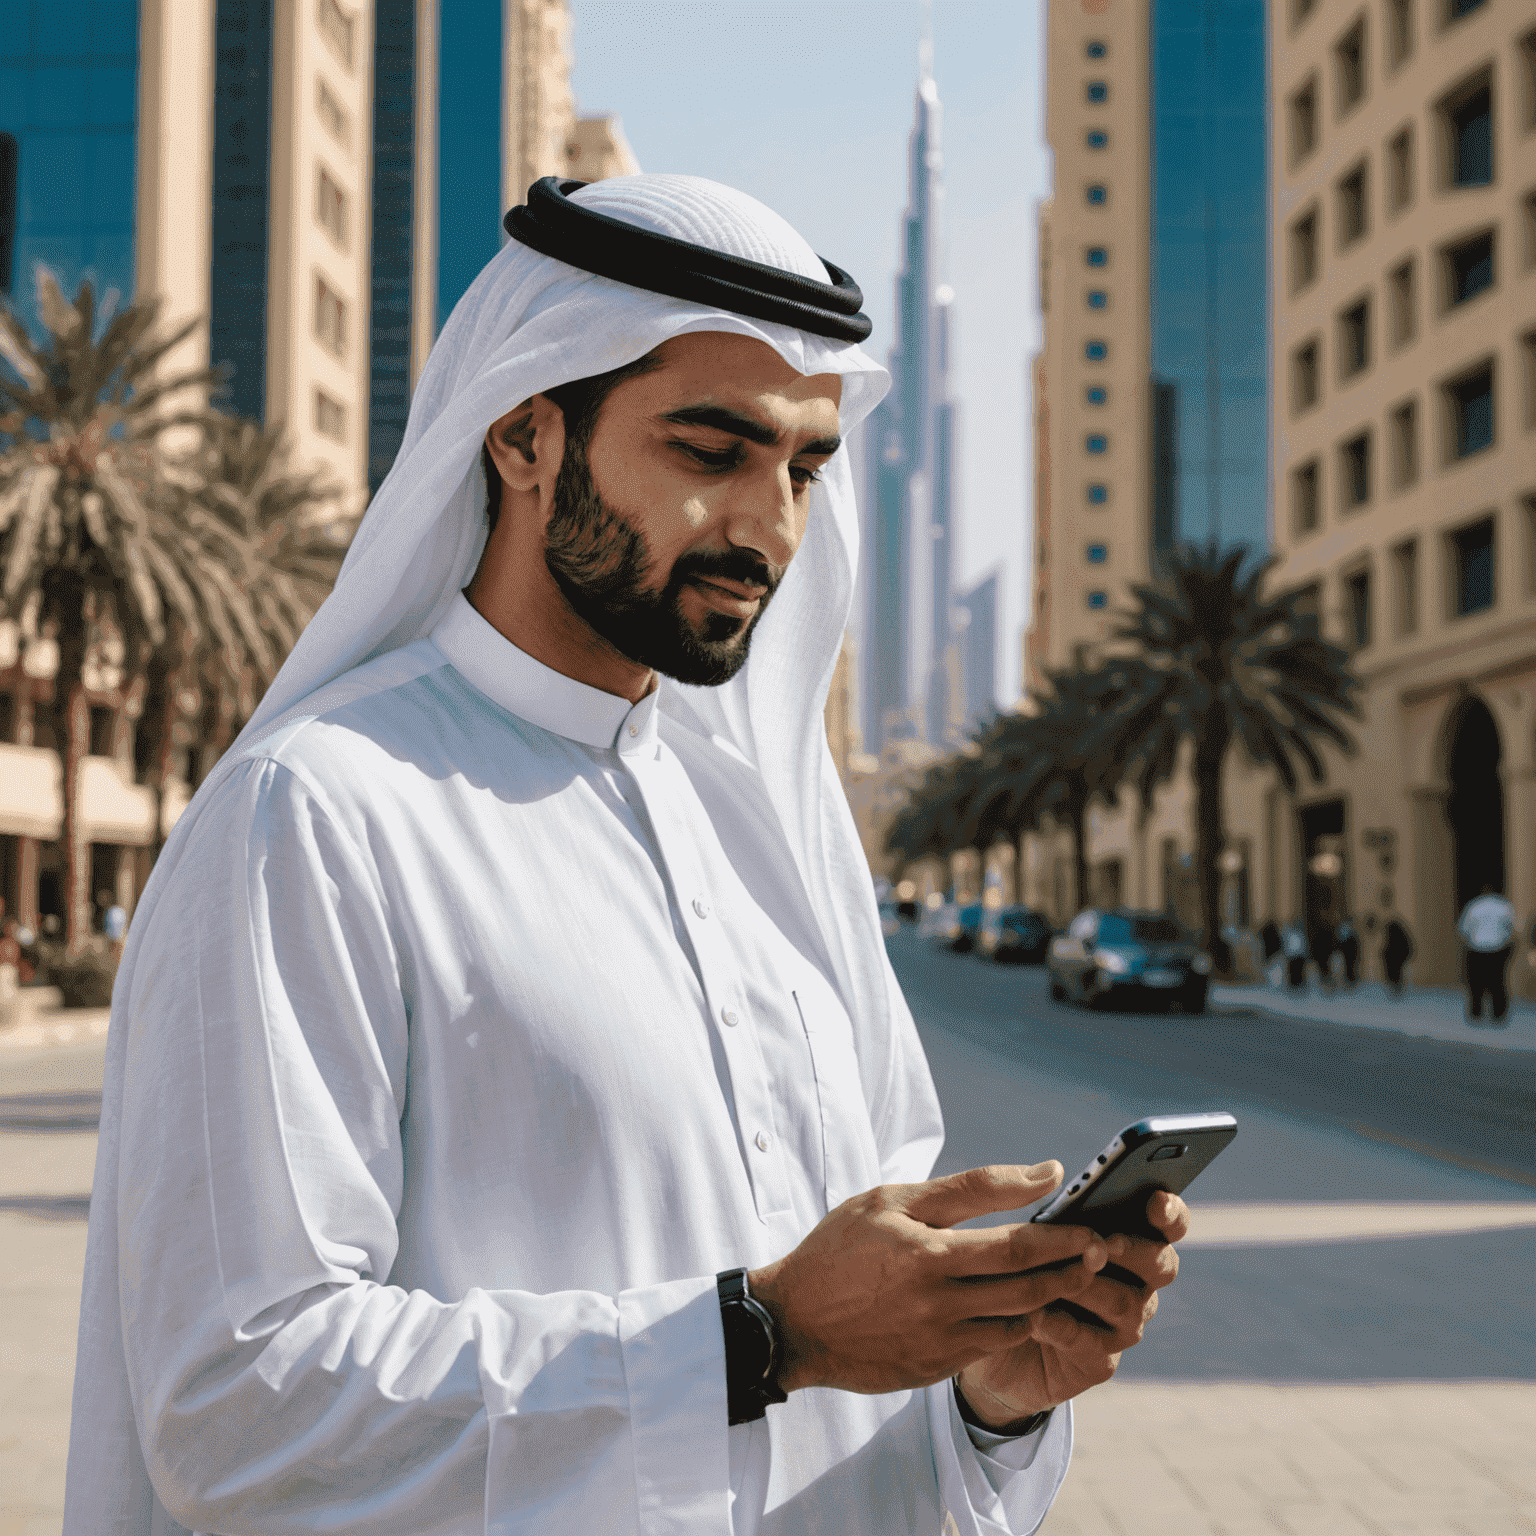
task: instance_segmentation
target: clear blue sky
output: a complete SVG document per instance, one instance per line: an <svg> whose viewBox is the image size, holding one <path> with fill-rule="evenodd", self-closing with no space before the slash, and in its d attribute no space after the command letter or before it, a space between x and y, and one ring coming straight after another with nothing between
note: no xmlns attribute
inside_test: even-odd
<svg viewBox="0 0 1536 1536"><path fill-rule="evenodd" d="M891 342L899 221L905 205L907 139L912 119L920 23L919 0L573 0L574 88L581 113L616 112L644 170L697 174L738 186L781 212L825 255L854 273L875 329L867 347L883 361ZM1018 694L1020 629L1024 621L1029 438L1026 366L1039 338L1034 205L1049 189L1049 161L1042 130L1041 8L1036 0L935 0L935 75L943 108L945 278L956 291L959 366L953 385L962 410L960 586L1002 561L1005 568L999 639L1000 702L1010 703Z"/></svg>

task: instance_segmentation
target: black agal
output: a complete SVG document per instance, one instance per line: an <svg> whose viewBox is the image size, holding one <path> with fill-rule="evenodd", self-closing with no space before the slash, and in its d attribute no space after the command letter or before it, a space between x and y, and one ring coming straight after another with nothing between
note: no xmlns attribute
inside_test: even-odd
<svg viewBox="0 0 1536 1536"><path fill-rule="evenodd" d="M507 233L524 245L570 265L634 287L729 310L756 319L773 321L842 341L861 342L870 334L871 320L861 313L862 292L847 272L820 257L831 278L829 283L656 233L573 202L567 194L589 183L546 176L530 186L527 203L510 209L503 222Z"/></svg>

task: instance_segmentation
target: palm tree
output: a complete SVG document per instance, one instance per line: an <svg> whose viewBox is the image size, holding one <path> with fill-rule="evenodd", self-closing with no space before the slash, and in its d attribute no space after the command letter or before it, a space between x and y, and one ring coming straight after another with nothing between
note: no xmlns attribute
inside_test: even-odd
<svg viewBox="0 0 1536 1536"><path fill-rule="evenodd" d="M159 299L138 298L109 320L98 315L93 289L83 282L72 302L65 299L51 273L38 269L38 307L48 338L39 346L14 311L0 304L0 388L0 619L18 620L25 633L53 635L58 651L51 710L63 761L66 943L75 948L84 940L88 868L80 833L76 780L88 735L84 669L93 645L114 631L140 695L153 694L161 711L173 676L207 674L215 653L230 671L253 673L264 685L297 635L307 575L270 577L263 567L260 516L217 494L191 454L174 448L177 435L222 441L226 419L201 402L202 391L220 377L214 370L161 370L162 363L198 322L156 335ZM199 403L176 408L172 400L194 389Z"/></svg>
<svg viewBox="0 0 1536 1536"><path fill-rule="evenodd" d="M1131 588L1136 607L1121 617L1112 636L1137 647L1137 658L1116 664L1126 685L1124 699L1104 720L1097 737L1113 754L1130 764L1128 775L1147 805L1155 787L1174 776L1183 744L1189 741L1195 797L1195 858L1205 939L1218 972L1230 970L1230 954L1220 934L1218 860L1224 845L1223 772L1234 744L1256 766L1272 768L1289 792L1297 789L1299 760L1316 783L1325 777L1322 742L1351 753L1355 745L1342 717L1359 717L1358 684L1347 650L1323 638L1300 590L1266 595L1265 582L1276 558L1250 564L1246 548L1222 550L1213 544L1175 550L1159 558L1151 582Z"/></svg>

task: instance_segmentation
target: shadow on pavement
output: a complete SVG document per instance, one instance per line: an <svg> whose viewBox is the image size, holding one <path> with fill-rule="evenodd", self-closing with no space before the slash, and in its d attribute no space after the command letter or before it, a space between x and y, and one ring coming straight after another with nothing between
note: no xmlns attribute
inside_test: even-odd
<svg viewBox="0 0 1536 1536"><path fill-rule="evenodd" d="M98 1127L101 1105L100 1092L57 1092L0 1095L0 1131L95 1131Z"/></svg>
<svg viewBox="0 0 1536 1536"><path fill-rule="evenodd" d="M89 1218L90 1195L60 1196L40 1196L14 1195L0 1197L0 1213L10 1213L50 1222L84 1222Z"/></svg>

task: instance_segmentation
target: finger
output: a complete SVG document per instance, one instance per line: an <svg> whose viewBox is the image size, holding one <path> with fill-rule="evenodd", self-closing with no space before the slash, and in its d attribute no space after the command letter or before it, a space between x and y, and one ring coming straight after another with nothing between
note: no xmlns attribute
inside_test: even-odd
<svg viewBox="0 0 1536 1536"><path fill-rule="evenodd" d="M1168 1285L1178 1275L1180 1264L1179 1251L1170 1244L1127 1235L1110 1240L1108 1262L1105 1267L1105 1278L1119 1281L1128 1286L1156 1289Z"/></svg>
<svg viewBox="0 0 1536 1536"><path fill-rule="evenodd" d="M1062 1164L1050 1161L1034 1165L993 1165L970 1169L942 1178L904 1187L903 1206L909 1216L931 1227L948 1228L973 1217L1024 1208L1052 1190L1063 1180Z"/></svg>
<svg viewBox="0 0 1536 1536"><path fill-rule="evenodd" d="M1070 1299L1070 1307L1057 1303L1046 1308L1049 1313L1059 1311L1092 1328L1097 1328L1111 1335L1118 1348L1131 1347L1140 1341L1146 1324L1157 1310L1158 1300L1155 1292L1147 1295L1106 1278L1102 1274L1095 1277L1085 1288Z"/></svg>
<svg viewBox="0 0 1536 1536"><path fill-rule="evenodd" d="M1182 1240L1188 1233L1191 1221L1189 1209L1181 1197L1164 1191L1159 1191L1150 1197L1147 1208L1147 1216L1150 1223L1164 1234L1167 1241L1171 1243Z"/></svg>
<svg viewBox="0 0 1536 1536"><path fill-rule="evenodd" d="M1021 1223L1002 1227L951 1231L942 1236L941 1272L954 1278L1019 1272L1077 1258L1095 1244L1105 1250L1104 1256L1094 1264L1097 1269L1108 1256L1108 1244L1089 1228L1054 1224Z"/></svg>
<svg viewBox="0 0 1536 1536"><path fill-rule="evenodd" d="M1022 1315L1033 1312L1054 1302L1078 1296L1094 1283L1102 1255L1091 1250L1080 1259L1060 1268L1050 1268L968 1282L953 1287L940 1305L949 1322ZM1116 1290L1127 1296L1135 1295L1127 1287L1121 1286Z"/></svg>

